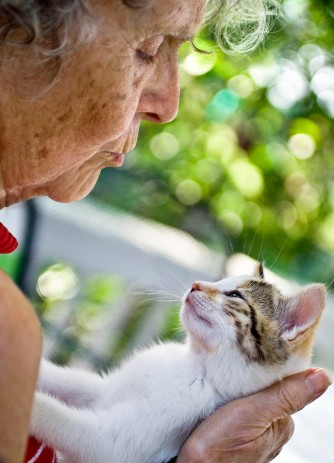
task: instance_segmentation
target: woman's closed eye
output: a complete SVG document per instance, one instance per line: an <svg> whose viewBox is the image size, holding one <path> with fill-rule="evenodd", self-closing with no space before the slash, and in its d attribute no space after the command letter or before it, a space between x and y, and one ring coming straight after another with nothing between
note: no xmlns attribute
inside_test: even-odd
<svg viewBox="0 0 334 463"><path fill-rule="evenodd" d="M150 63L154 61L154 59L157 54L162 43L164 39L165 38L161 36L157 36L146 40L141 43L138 47L136 51L137 57L142 61L146 63Z"/></svg>
<svg viewBox="0 0 334 463"><path fill-rule="evenodd" d="M139 49L137 49L136 52L138 58L142 61L146 63L152 63L154 60L155 54L153 55L147 53Z"/></svg>

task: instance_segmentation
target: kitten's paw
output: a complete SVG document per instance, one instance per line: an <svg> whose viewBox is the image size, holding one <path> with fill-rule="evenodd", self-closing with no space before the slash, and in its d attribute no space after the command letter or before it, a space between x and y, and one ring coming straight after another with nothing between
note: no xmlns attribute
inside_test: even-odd
<svg viewBox="0 0 334 463"><path fill-rule="evenodd" d="M52 414L50 412L52 408L52 403L54 399L40 392L36 392L34 397L30 428L30 433L37 438L41 440L45 440L45 431L50 427L49 425L51 418Z"/></svg>

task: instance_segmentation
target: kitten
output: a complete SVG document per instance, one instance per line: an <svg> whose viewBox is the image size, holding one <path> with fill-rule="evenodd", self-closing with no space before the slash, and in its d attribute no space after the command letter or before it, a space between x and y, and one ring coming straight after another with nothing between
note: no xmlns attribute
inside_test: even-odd
<svg viewBox="0 0 334 463"><path fill-rule="evenodd" d="M31 427L32 434L59 452L65 463L166 463L179 453L183 443L198 423L220 406L234 399L254 393L291 374L304 369L308 366L315 329L325 304L325 287L320 284L311 284L292 297L284 297L277 288L264 279L262 266L258 267L256 276L227 278L215 283L195 282L183 298L181 320L188 333L188 338L185 343L166 342L137 352L120 367L103 377L93 373L57 366L44 361L42 365L39 386L41 392L36 392Z"/></svg>

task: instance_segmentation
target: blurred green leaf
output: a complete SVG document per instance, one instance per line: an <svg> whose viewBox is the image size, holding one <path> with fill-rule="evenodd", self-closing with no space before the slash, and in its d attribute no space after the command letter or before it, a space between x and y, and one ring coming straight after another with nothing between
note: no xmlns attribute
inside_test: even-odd
<svg viewBox="0 0 334 463"><path fill-rule="evenodd" d="M309 278L329 282L334 278L333 269L334 264L332 235L334 196L334 125L334 33L333 2L318 0L288 0L284 5L285 16L277 22L265 45L250 56L237 57L219 52L212 54L198 54L188 43L180 52L181 102L178 118L166 127L144 123L136 153L128 155L125 168L116 171L111 169L104 171L93 194L100 200L136 214L182 228L207 244L228 253L232 244L233 250L249 252L255 259L260 251L268 264L274 263L277 268L300 279ZM208 52L216 48L211 41L212 32L201 34L195 44ZM299 256L313 255L314 265L306 270ZM316 264L326 260L326 266Z"/></svg>

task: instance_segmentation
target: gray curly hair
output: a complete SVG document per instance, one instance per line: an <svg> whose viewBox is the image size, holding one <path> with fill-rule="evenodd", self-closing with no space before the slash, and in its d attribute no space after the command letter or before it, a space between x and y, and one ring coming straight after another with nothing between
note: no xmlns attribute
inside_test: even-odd
<svg viewBox="0 0 334 463"><path fill-rule="evenodd" d="M244 53L252 51L258 47L272 27L274 19L280 16L280 0L207 0L206 24L214 24L215 30L215 37L218 43L223 50L228 53Z"/></svg>
<svg viewBox="0 0 334 463"><path fill-rule="evenodd" d="M94 35L94 25L88 12L85 0L0 0L0 47L5 45L20 48L26 45L33 44L40 51L43 58L58 58L69 52L76 44L80 44Z"/></svg>
<svg viewBox="0 0 334 463"><path fill-rule="evenodd" d="M6 45L20 47L30 44L34 44L44 59L60 58L71 51L77 45L81 45L93 38L96 31L94 20L89 13L87 0L0 0L0 47ZM206 22L215 25L215 33L218 44L227 52L248 52L256 48L271 27L272 19L279 13L279 0L207 0L207 11ZM123 0L123 4L131 8L141 8L153 0Z"/></svg>

